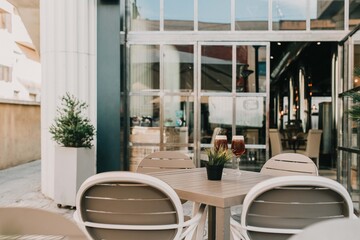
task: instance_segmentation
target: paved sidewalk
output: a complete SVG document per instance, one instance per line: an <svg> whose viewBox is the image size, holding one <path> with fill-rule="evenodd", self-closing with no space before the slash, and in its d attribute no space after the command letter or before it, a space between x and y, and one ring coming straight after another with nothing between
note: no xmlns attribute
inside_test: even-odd
<svg viewBox="0 0 360 240"><path fill-rule="evenodd" d="M32 162L24 164L14 167L2 170L0 170L0 206L13 206L30 207L46 209L63 215L68 218L72 219L74 210L67 208L58 208L55 202L41 193L41 160L37 160ZM192 207L191 202L187 202L184 207L184 214L190 214Z"/></svg>
<svg viewBox="0 0 360 240"><path fill-rule="evenodd" d="M0 170L0 206L13 206L30 207L46 209L55 212L59 213L63 215L68 218L72 219L73 210L65 208L58 208L54 201L41 193L41 160L37 160L32 162L24 164L14 167L2 170Z"/></svg>

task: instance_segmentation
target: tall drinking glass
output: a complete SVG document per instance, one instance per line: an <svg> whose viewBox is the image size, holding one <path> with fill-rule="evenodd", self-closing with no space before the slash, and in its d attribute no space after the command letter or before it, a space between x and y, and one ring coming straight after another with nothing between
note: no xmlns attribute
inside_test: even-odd
<svg viewBox="0 0 360 240"><path fill-rule="evenodd" d="M231 149L236 158L236 162L234 163L233 164L233 168L237 168L239 166L240 160L241 155L245 153L245 147L244 136L240 135L236 136L233 136L232 139Z"/></svg>
<svg viewBox="0 0 360 240"><path fill-rule="evenodd" d="M217 151L222 148L223 149L227 150L228 149L227 136L225 135L217 135L215 136L214 145L214 149Z"/></svg>

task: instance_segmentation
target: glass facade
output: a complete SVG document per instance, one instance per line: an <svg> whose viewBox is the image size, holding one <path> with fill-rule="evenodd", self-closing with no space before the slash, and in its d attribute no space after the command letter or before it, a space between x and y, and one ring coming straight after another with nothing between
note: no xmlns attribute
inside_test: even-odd
<svg viewBox="0 0 360 240"><path fill-rule="evenodd" d="M352 92L360 92L360 37L359 32L346 39L344 43L340 45L339 51L341 52L341 76L343 80L339 85L339 109L338 113L339 123L338 134L339 138L338 143L339 149L338 156L338 180L345 186L351 194L354 201L358 202L360 198L360 128L359 121L351 116L348 110L359 103L347 95ZM355 207L360 209L360 205Z"/></svg>
<svg viewBox="0 0 360 240"><path fill-rule="evenodd" d="M198 0L198 22L199 30L206 31L219 31L230 30L231 22L231 4L230 0Z"/></svg>
<svg viewBox="0 0 360 240"><path fill-rule="evenodd" d="M237 0L235 2L235 30L268 30L268 10L269 2L266 0L255 0L251 1Z"/></svg>
<svg viewBox="0 0 360 240"><path fill-rule="evenodd" d="M180 150L188 153L199 165L204 148L211 147L214 132L218 130L227 135L229 143L233 135L244 135L247 151L242 162L244 166L258 170L269 155L268 131L270 119L270 82L273 77L270 68L270 43L298 36L297 41L318 41L325 36L316 33L327 31L331 39L340 39L359 22L358 7L353 1L337 0L207 0L128 0L126 13L127 19L126 43L129 58L127 69L129 104L127 115L130 119L129 138L129 151L131 168L150 151L161 150ZM290 76L286 87L280 88L289 93L288 99L277 97L282 106L275 106L287 118L298 115L297 108L311 112L307 97L312 95L306 71L298 71L296 76ZM279 75L286 66L287 53L296 55L305 45L301 43L289 44L289 52L283 54L284 62L280 62L277 70ZM306 126L306 116L299 115Z"/></svg>
<svg viewBox="0 0 360 240"><path fill-rule="evenodd" d="M272 7L272 14L273 30L306 30L306 26L307 12L306 5L307 1L305 0L290 1L286 0L274 0Z"/></svg>
<svg viewBox="0 0 360 240"><path fill-rule="evenodd" d="M348 15L346 13L345 0L299 0L295 1L289 0L186 0L182 1L170 0L129 0L130 16L131 21L130 26L131 31L243 31L257 31L261 30L290 31L321 30L343 30L355 28L359 21L359 9L357 0L349 0ZM345 24L347 17L349 19L347 27Z"/></svg>
<svg viewBox="0 0 360 240"><path fill-rule="evenodd" d="M345 26L344 21L345 17L344 13L344 0L317 0L313 1L310 1L311 17L310 16L311 22L311 30L342 30Z"/></svg>
<svg viewBox="0 0 360 240"><path fill-rule="evenodd" d="M176 0L168 0L164 1L164 30L167 31L184 31L188 30L189 31L193 31L194 29L194 1L192 0L184 0L180 1ZM179 9L183 9L183 11L179 11Z"/></svg>

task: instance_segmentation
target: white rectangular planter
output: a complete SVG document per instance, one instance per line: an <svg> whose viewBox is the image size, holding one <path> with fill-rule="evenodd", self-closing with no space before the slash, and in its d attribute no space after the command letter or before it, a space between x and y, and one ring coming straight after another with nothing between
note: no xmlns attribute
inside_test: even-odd
<svg viewBox="0 0 360 240"><path fill-rule="evenodd" d="M54 193L54 201L60 206L75 206L76 202L76 194L79 188L84 181L89 177L96 173L96 162L95 153L94 149L82 148L72 148L56 146L55 151Z"/></svg>

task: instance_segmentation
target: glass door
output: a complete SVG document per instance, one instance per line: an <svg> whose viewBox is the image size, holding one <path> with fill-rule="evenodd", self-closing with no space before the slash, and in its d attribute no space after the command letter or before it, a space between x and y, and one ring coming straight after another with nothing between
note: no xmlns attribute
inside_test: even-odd
<svg viewBox="0 0 360 240"><path fill-rule="evenodd" d="M360 92L360 32L355 30L350 33L339 45L339 51L341 59L341 69L340 76L343 81L339 81L338 90L338 127L338 165L337 178L348 190L351 194L354 202L359 202L360 184L360 122L351 116L348 111L355 104L360 104L348 95L355 92ZM359 209L359 205L354 207Z"/></svg>
<svg viewBox="0 0 360 240"><path fill-rule="evenodd" d="M197 85L198 105L199 112L197 122L199 131L198 146L200 150L198 157L198 164L201 165L207 160L203 149L212 147L215 135L220 134L227 136L229 147L231 142L232 136L237 135L245 136L246 152L242 157L240 163L240 168L257 171L259 170L267 158L267 127L269 83L269 76L268 72L269 66L269 44L265 43L242 43L236 42L232 43L200 42L198 48L198 81Z"/></svg>
<svg viewBox="0 0 360 240"><path fill-rule="evenodd" d="M148 154L155 151L166 150L183 151L193 158L197 166L201 166L204 159L203 150L212 146L212 142L216 133L226 134L229 142L233 135L245 135L246 153L240 163L245 168L251 170L259 170L267 157L267 130L269 75L269 43L194 42L187 44L130 44L128 48L130 61L129 70L129 113L130 118L129 141L130 170L136 170L138 163Z"/></svg>

